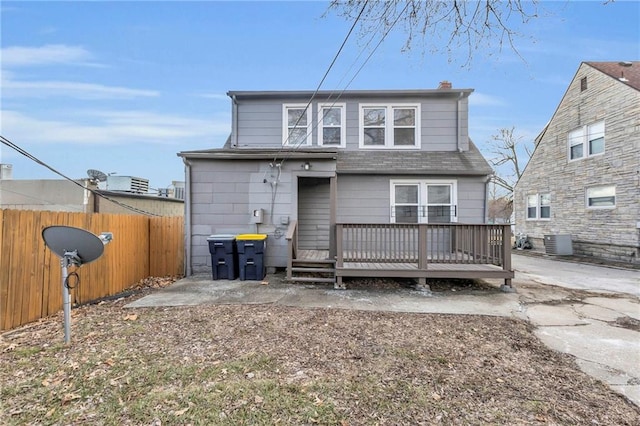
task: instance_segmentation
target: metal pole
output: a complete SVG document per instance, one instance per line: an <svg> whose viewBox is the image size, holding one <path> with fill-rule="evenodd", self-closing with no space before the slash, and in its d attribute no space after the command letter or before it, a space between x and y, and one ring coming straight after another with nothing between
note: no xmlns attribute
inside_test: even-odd
<svg viewBox="0 0 640 426"><path fill-rule="evenodd" d="M70 263L70 258L66 256L61 260L62 268L62 282L63 302L64 318L64 322L65 344L69 344L71 336L71 311L70 294L70 290L66 284L68 276L68 272L67 268Z"/></svg>

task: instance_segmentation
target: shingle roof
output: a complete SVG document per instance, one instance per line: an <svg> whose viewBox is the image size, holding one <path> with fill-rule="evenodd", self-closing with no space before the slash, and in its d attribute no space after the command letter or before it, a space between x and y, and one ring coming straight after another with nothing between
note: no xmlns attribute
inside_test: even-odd
<svg viewBox="0 0 640 426"><path fill-rule="evenodd" d="M349 151L342 151L338 152L336 169L338 173L349 174L423 174L446 175L488 175L492 173L492 169L474 144L469 140L469 150L462 152L455 151L445 152L382 150L378 151L369 150Z"/></svg>
<svg viewBox="0 0 640 426"><path fill-rule="evenodd" d="M622 62L584 62L587 64L600 71L637 90L640 90L640 61L624 61Z"/></svg>

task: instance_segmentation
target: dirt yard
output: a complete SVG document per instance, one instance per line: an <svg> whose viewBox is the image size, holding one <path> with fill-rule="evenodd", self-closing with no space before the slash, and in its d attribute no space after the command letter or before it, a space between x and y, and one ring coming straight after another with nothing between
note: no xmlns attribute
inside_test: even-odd
<svg viewBox="0 0 640 426"><path fill-rule="evenodd" d="M579 371L570 357L551 351L534 337L525 321L492 317L367 312L324 309L300 309L265 305L127 309L123 305L154 290L146 287L125 298L73 309L72 344L65 346L61 315L3 333L0 340L0 422L8 424L130 424L138 425L207 424L295 424L358 425L507 424L640 425L640 410L601 383Z"/></svg>

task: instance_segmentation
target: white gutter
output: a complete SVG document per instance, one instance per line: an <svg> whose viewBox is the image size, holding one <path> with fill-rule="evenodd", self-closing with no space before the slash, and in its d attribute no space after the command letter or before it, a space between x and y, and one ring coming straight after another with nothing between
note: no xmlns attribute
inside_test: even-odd
<svg viewBox="0 0 640 426"><path fill-rule="evenodd" d="M184 254L185 276L192 276L191 255L192 234L191 223L192 225L191 216L191 163L189 160L182 158L185 165L185 180L184 221Z"/></svg>
<svg viewBox="0 0 640 426"><path fill-rule="evenodd" d="M461 111L460 104L464 96L464 92L460 92L456 103L456 143L458 152L462 152L462 149L460 145L461 131L461 125L462 121L461 116Z"/></svg>
<svg viewBox="0 0 640 426"><path fill-rule="evenodd" d="M238 128L237 111L237 104L236 95L231 95L232 101L232 130L231 143L231 147L238 148L238 136L237 132Z"/></svg>

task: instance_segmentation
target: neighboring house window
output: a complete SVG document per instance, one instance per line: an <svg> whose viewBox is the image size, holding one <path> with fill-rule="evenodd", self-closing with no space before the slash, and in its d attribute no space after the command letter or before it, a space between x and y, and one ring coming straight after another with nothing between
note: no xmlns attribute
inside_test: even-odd
<svg viewBox="0 0 640 426"><path fill-rule="evenodd" d="M420 130L419 126L420 120L420 111L418 105L360 105L360 148L383 148L414 149L420 147Z"/></svg>
<svg viewBox="0 0 640 426"><path fill-rule="evenodd" d="M533 194L535 195L528 195L527 198L527 219L531 220L532 219L537 219L537 211L538 203L537 205L538 198L538 194Z"/></svg>
<svg viewBox="0 0 640 426"><path fill-rule="evenodd" d="M609 186L605 186L591 187L586 189L586 204L587 208L611 208L615 207L616 203L616 190L614 184Z"/></svg>
<svg viewBox="0 0 640 426"><path fill-rule="evenodd" d="M581 92L587 90L587 77L583 77L581 80L580 85Z"/></svg>
<svg viewBox="0 0 640 426"><path fill-rule="evenodd" d="M534 220L538 219L543 220L547 220L551 218L551 194L532 194L527 196L526 203L526 220Z"/></svg>
<svg viewBox="0 0 640 426"><path fill-rule="evenodd" d="M283 107L283 116L284 120L283 127L283 145L290 146L310 145L312 131L310 116L311 118L311 105L307 109L307 104L285 104Z"/></svg>
<svg viewBox="0 0 640 426"><path fill-rule="evenodd" d="M550 219L551 217L551 198L550 194L540 194L540 219Z"/></svg>
<svg viewBox="0 0 640 426"><path fill-rule="evenodd" d="M569 153L569 160L575 160L583 158L587 156L592 156L604 153L605 149L605 127L604 120L590 125L583 126L570 132L568 137Z"/></svg>
<svg viewBox="0 0 640 426"><path fill-rule="evenodd" d="M456 190L456 181L391 181L391 223L449 223L457 221Z"/></svg>
<svg viewBox="0 0 640 426"><path fill-rule="evenodd" d="M318 145L328 146L345 147L346 145L346 128L345 124L346 120L345 109L345 104L329 104L325 105L319 105L318 118Z"/></svg>

